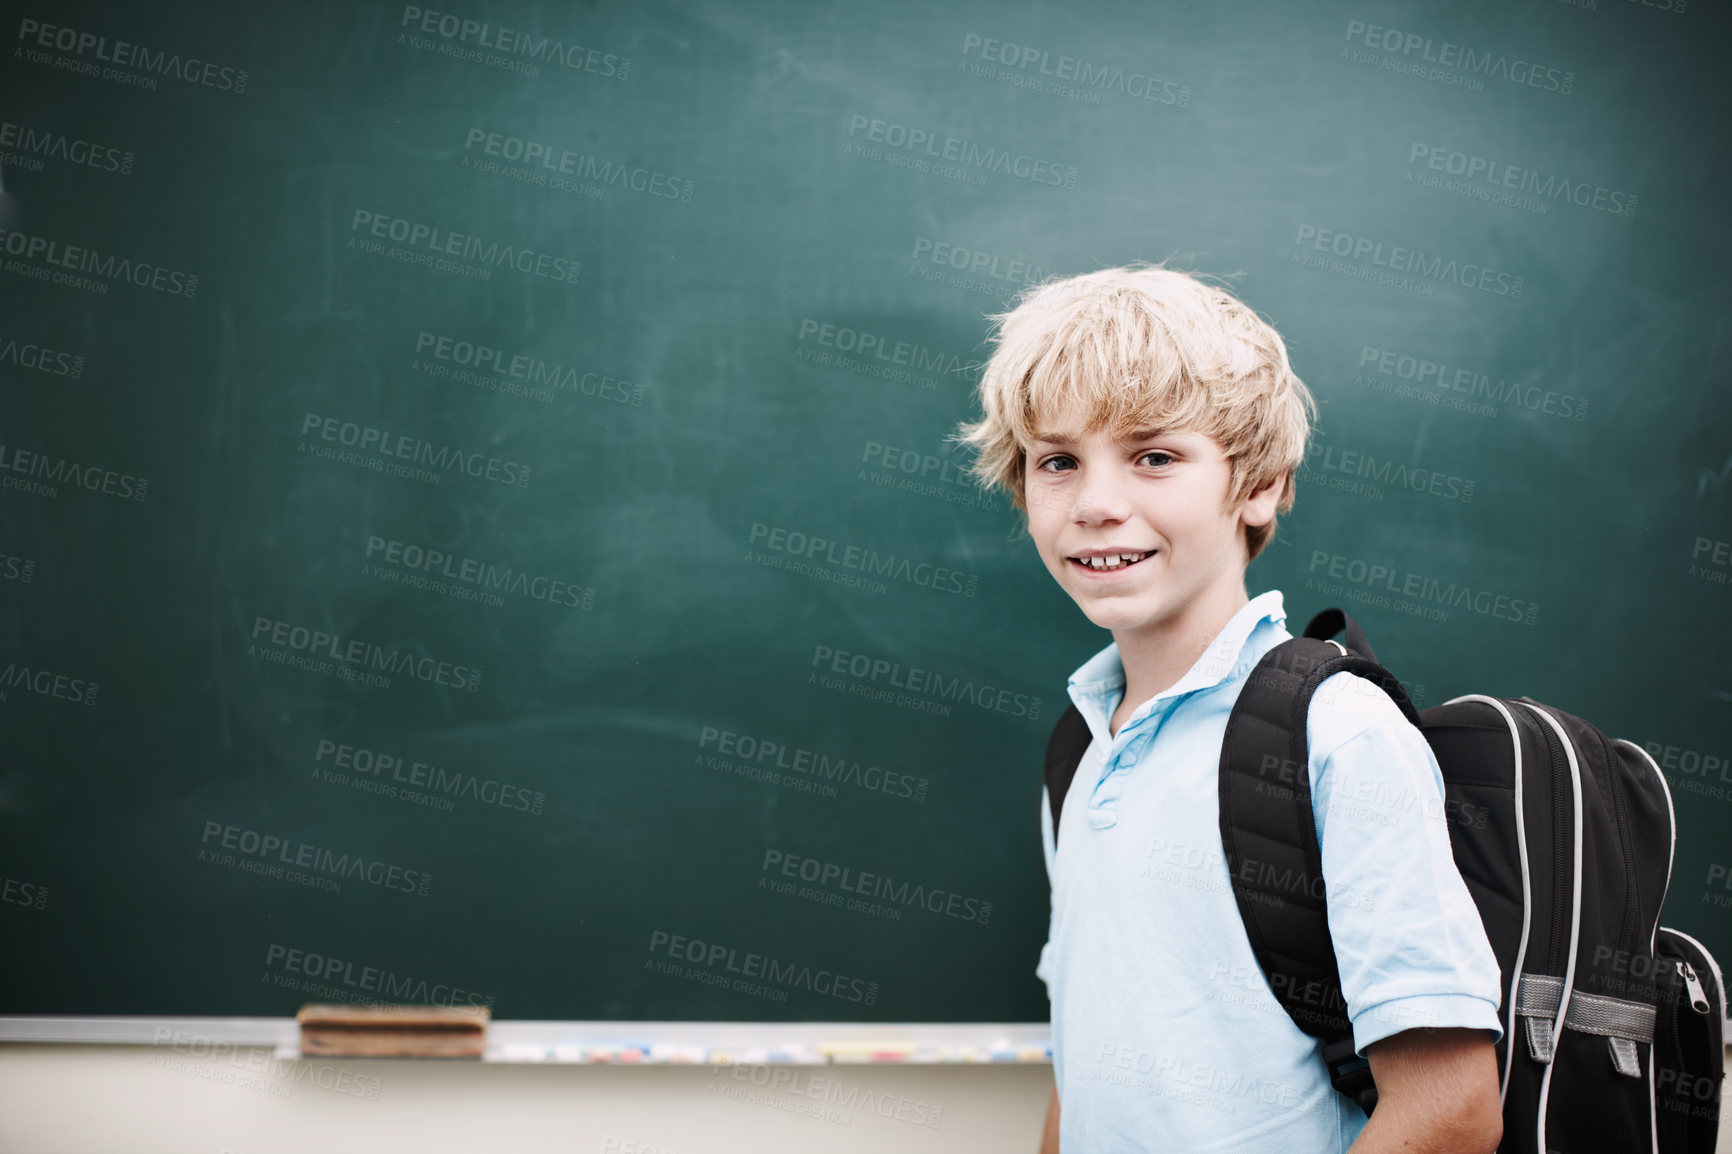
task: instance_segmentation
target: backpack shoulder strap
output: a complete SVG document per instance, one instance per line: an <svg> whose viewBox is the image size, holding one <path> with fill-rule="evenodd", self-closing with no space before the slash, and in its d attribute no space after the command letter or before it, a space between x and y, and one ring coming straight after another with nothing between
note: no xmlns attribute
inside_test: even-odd
<svg viewBox="0 0 1732 1154"><path fill-rule="evenodd" d="M1071 703L1056 722L1048 743L1045 762L1045 784L1047 789L1055 846L1058 832L1063 803L1081 759L1092 741L1092 736L1085 720L1075 706Z"/></svg>
<svg viewBox="0 0 1732 1154"><path fill-rule="evenodd" d="M1334 643L1303 635L1275 647L1255 666L1229 716L1222 747L1219 778L1221 835L1232 886L1251 947L1276 997L1299 1028L1322 1041L1333 1085L1368 1109L1376 1100L1367 1063L1355 1054L1327 917L1326 893L1309 784L1307 722L1311 701L1319 684L1336 673L1351 672L1384 688L1411 721L1418 718L1398 680L1370 659ZM1349 639L1363 640L1355 624Z"/></svg>

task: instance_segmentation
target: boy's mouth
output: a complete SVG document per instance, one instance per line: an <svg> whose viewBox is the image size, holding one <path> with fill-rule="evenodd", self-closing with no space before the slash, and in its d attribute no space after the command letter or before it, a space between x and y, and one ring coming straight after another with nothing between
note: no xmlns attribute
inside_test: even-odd
<svg viewBox="0 0 1732 1154"><path fill-rule="evenodd" d="M1098 572L1114 571L1134 565L1153 555L1155 550L1139 552L1123 552L1069 557L1069 561L1083 568Z"/></svg>

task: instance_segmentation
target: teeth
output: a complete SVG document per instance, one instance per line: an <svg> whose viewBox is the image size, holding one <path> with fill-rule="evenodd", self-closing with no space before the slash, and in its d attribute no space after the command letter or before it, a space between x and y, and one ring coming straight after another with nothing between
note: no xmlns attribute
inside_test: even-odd
<svg viewBox="0 0 1732 1154"><path fill-rule="evenodd" d="M1095 556L1081 559L1087 565L1098 570L1114 570L1137 562L1145 558L1147 554L1126 554Z"/></svg>

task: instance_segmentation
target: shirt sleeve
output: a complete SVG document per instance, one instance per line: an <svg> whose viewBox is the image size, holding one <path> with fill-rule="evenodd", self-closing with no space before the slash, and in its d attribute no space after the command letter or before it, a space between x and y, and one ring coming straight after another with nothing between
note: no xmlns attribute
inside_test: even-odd
<svg viewBox="0 0 1732 1154"><path fill-rule="evenodd" d="M1499 1037L1500 972L1475 905L1455 865L1451 849L1441 773L1428 743L1381 689L1354 674L1338 673L1323 681L1313 699L1308 720L1313 807L1327 893L1328 917L1356 1048L1361 1053L1374 1042L1414 1027L1484 1029Z"/></svg>
<svg viewBox="0 0 1732 1154"><path fill-rule="evenodd" d="M1050 806L1047 790L1043 787L1041 798L1041 808L1039 820L1042 838L1043 857L1049 884L1049 927L1047 939L1042 948L1035 974L1047 985L1050 1001L1052 977L1052 923L1051 900L1050 896L1053 878L1055 850L1055 834L1052 827Z"/></svg>

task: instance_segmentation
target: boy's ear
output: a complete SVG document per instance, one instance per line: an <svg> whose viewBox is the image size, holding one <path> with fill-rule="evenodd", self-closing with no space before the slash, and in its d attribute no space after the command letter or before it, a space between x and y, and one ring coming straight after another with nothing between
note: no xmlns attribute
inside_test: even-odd
<svg viewBox="0 0 1732 1154"><path fill-rule="evenodd" d="M1275 518L1280 501L1290 477L1289 472L1283 472L1248 497L1240 506L1240 520L1245 526L1255 527L1267 525Z"/></svg>

